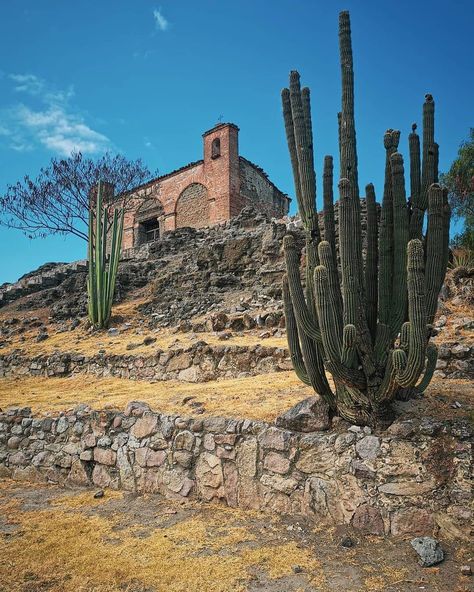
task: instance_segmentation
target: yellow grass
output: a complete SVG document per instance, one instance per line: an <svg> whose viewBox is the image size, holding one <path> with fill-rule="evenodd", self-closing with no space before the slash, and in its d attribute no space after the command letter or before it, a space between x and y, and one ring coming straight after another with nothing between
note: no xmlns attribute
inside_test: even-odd
<svg viewBox="0 0 474 592"><path fill-rule="evenodd" d="M251 346L259 344L266 346L287 348L286 337L271 337L262 340L259 335L262 331L251 331L239 336L234 334L229 340L219 340L217 333L174 333L169 329L163 329L137 334L134 329L122 330L118 335L110 336L104 331L89 333L80 328L73 332L54 333L55 328L51 326L49 330L49 338L38 343L34 340L38 333L38 329L26 331L21 335L13 335L7 345L0 350L0 355L10 353L14 350L20 350L30 357L38 355L47 355L55 351L76 353L89 356L96 354L103 349L109 354L124 355L153 355L157 349L165 350L170 347L183 348L190 346L198 341L204 341L211 345L228 345ZM146 336L156 338L156 342L147 346L142 343ZM137 344L132 350L127 350L127 344ZM21 337L25 337L25 341L21 341Z"/></svg>
<svg viewBox="0 0 474 592"><path fill-rule="evenodd" d="M22 378L0 380L0 407L5 409L10 406L30 406L35 413L55 412L68 409L80 403L85 403L96 409L111 408L124 408L129 401L138 399L145 401L155 410L168 413L180 413L184 415L193 415L192 407L182 403L185 397L194 396L193 400L203 403L206 415L221 415L271 421L279 414L313 393L312 389L302 384L292 371L286 372L270 373L251 377L194 384L172 381L152 383L116 378L97 378L90 376L76 376L65 378L26 377Z"/></svg>
<svg viewBox="0 0 474 592"><path fill-rule="evenodd" d="M318 585L324 581L320 565L311 548L306 549L298 548L294 542L271 543L266 541L255 542L255 534L247 525L250 514L224 508L216 508L163 528L152 529L143 537L137 536L137 527L122 527L119 516L111 515L106 518L78 511L55 508L31 512L24 512L10 504L3 508L7 520L18 525L20 531L12 537L0 537L0 588L12 592L46 589L50 592L118 592L152 590L172 592L204 591L209 592L244 592L252 578L252 570L264 570L271 579L291 574L293 565L298 564L304 569L310 582Z"/></svg>

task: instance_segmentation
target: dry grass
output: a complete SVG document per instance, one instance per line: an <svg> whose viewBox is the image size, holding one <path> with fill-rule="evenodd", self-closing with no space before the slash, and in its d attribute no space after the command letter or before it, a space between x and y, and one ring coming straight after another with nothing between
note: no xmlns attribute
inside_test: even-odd
<svg viewBox="0 0 474 592"><path fill-rule="evenodd" d="M209 344L223 346L228 345L251 346L260 344L266 346L287 348L286 337L271 337L262 340L259 336L260 331L254 331L246 332L241 335L234 335L225 341L219 340L217 333L174 333L169 329L163 329L147 332L141 330L138 334L136 329L123 330L117 335L111 336L105 331L90 333L79 327L75 332L54 333L54 328L50 326L48 339L37 343L34 338L38 335L38 329L25 331L22 335L15 335L11 337L6 345L0 350L0 354L9 354L15 350L19 350L30 357L38 355L46 355L57 351L74 353L91 356L104 349L107 354L122 355L153 355L157 349L165 350L171 347L188 347L199 341L204 341ZM142 343L146 336L156 337L156 342L147 346ZM127 350L127 344L137 345L131 350Z"/></svg>
<svg viewBox="0 0 474 592"><path fill-rule="evenodd" d="M298 402L314 394L312 389L302 384L293 371L264 374L246 378L212 381L205 383L186 383L178 381L166 381L153 383L116 378L101 378L78 375L66 378L25 377L0 379L0 409L12 406L30 406L34 413L41 414L68 410L80 403L85 403L96 409L118 408L123 409L130 400L144 400L154 409L161 412L195 416L195 403L200 402L204 411L203 416L221 416L269 421L273 421L277 416ZM456 379L444 380L435 378L422 398L401 404L401 414L418 416L427 416L443 420L473 416L474 388L469 380ZM455 401L462 403L460 408L452 407Z"/></svg>
<svg viewBox="0 0 474 592"><path fill-rule="evenodd" d="M192 407L182 403L185 397L196 397L189 402L202 402L207 415L221 415L271 421L279 414L301 400L313 394L313 390L301 383L293 372L279 372L244 378L193 384L174 381L151 383L115 378L102 379L89 376L76 376L65 378L26 377L22 378L0 380L0 407L5 408L9 406L30 406L35 413L55 412L68 409L80 403L86 403L95 409L101 409L109 407L124 408L129 401L136 399L146 401L153 409L163 412L193 415Z"/></svg>
<svg viewBox="0 0 474 592"><path fill-rule="evenodd" d="M274 544L268 541L255 543L256 535L247 524L253 515L221 507L177 522L165 528L154 528L141 537L138 528L122 526L119 516L109 515L105 517L77 511L78 505L72 500L71 510L66 506L24 513L19 503L3 508L7 520L18 525L19 529L13 537L0 537L0 571L3 575L0 590L11 592L41 591L56 592L142 592L146 590L176 592L201 591L216 592L244 592L252 577L252 569L265 570L269 578L278 578L292 574L292 565L299 564L309 575L309 581L319 582L323 579L318 562L310 549L300 549L293 541Z"/></svg>
<svg viewBox="0 0 474 592"><path fill-rule="evenodd" d="M434 592L465 592L467 581L460 573L460 566L469 561L459 547L446 547L447 557L440 568L420 569L408 541L378 537L361 537L346 528L314 528L320 524L308 518L302 520L265 513L201 504L195 501L177 502L155 495L138 496L106 490L103 498L95 500L91 490L65 491L56 487L18 483L3 479L0 483L0 592L244 592L263 590L274 592L402 592L424 589ZM340 547L340 539L348 533L358 544L348 550Z"/></svg>

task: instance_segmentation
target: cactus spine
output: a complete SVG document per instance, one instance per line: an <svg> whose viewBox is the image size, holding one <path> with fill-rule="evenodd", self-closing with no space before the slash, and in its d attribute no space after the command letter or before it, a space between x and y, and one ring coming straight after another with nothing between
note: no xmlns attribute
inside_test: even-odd
<svg viewBox="0 0 474 592"><path fill-rule="evenodd" d="M87 281L88 303L88 311L89 319L93 326L97 328L107 327L110 320L122 240L123 230L123 210L114 209L112 224L110 231L111 235L109 256L107 258L109 220L107 206L103 201L103 189L102 182L98 182L95 212L92 203L89 212L88 257L88 276Z"/></svg>
<svg viewBox="0 0 474 592"><path fill-rule="evenodd" d="M339 250L336 249L333 197L333 157L325 156L323 177L324 241L320 236L318 222L309 89L300 89L299 73L290 73L290 88L282 91L283 113L298 205L306 236L306 291L301 282L299 253L293 236L288 234L283 241L287 273L283 285L288 341L294 368L301 380L315 389L334 411L349 421L360 424L375 424L390 417L390 401L400 392L415 388L422 392L428 385L436 364L436 347L429 342L439 291L443 283L447 261L450 214L445 192L437 184L438 147L434 139L434 100L426 94L423 110L423 159L420 158L420 143L415 124L409 138L411 196L407 202L403 157L398 152L400 132L390 129L383 135L386 157L384 186L380 225L378 221L375 191L372 184L366 185L367 226L365 259L362 253L362 238L354 109L354 77L349 13L341 12L339 19L339 32L342 85L342 107L338 117L340 169L339 194ZM422 236L425 210L429 212L426 237ZM334 386L333 390L326 379L326 370L332 374ZM339 254L341 277L338 268Z"/></svg>

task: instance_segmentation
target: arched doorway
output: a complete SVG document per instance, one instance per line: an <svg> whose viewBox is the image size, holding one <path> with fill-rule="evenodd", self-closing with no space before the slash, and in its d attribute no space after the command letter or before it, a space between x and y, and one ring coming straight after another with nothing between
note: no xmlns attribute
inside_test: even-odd
<svg viewBox="0 0 474 592"><path fill-rule="evenodd" d="M187 227L201 228L209 225L209 208L208 191L206 187L199 183L192 183L181 192L176 204L176 228Z"/></svg>
<svg viewBox="0 0 474 592"><path fill-rule="evenodd" d="M147 199L138 209L135 216L136 226L135 246L139 246L143 244L153 242L159 239L161 230L160 226L164 212L161 203L157 200L151 199Z"/></svg>

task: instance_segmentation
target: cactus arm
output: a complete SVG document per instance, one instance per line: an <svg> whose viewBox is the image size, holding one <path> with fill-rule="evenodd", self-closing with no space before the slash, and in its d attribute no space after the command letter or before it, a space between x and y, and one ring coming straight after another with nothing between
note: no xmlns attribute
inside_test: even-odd
<svg viewBox="0 0 474 592"><path fill-rule="evenodd" d="M339 36L340 58L342 85L342 106L340 122L340 134L341 178L347 178L351 186L352 196L359 201L358 184L358 167L356 145L356 139L354 109L354 81L353 62L350 19L348 11L342 11L339 16Z"/></svg>
<svg viewBox="0 0 474 592"><path fill-rule="evenodd" d="M427 321L425 321L429 324L433 323L437 308L438 296L444 277L445 271L443 267L444 257L444 238L443 209L444 203L443 189L437 184L432 184L429 190L428 197L429 201L428 210L428 221L426 241L426 265L425 278Z"/></svg>
<svg viewBox="0 0 474 592"><path fill-rule="evenodd" d="M368 327L366 313L366 302L363 288L361 252L359 248L354 248L354 243L359 245L357 235L354 231L355 226L360 232L360 206L359 199L355 200L351 194L350 183L347 179L341 179L339 183L340 198L339 207L339 234L342 277L343 321L343 325L352 324L357 328L357 352L367 377L375 372L372 338ZM353 365L357 365L356 357Z"/></svg>
<svg viewBox="0 0 474 592"><path fill-rule="evenodd" d="M412 239L408 245L407 281L408 289L408 310L409 324L408 355L401 349L393 351L393 361L396 372L396 380L401 387L411 387L415 385L423 370L427 343L424 265L424 252L422 244L418 239Z"/></svg>
<svg viewBox="0 0 474 592"><path fill-rule="evenodd" d="M291 109L290 94L290 89L284 88L281 93L285 130L292 168L295 190L299 211L303 224L306 225L305 212L302 201L299 169L295 138L293 121Z"/></svg>
<svg viewBox="0 0 474 592"><path fill-rule="evenodd" d="M115 210L112 231L112 247L110 255L108 274L107 310L106 325L110 318L111 314L118 268L123 232L124 214L123 209L119 214Z"/></svg>
<svg viewBox="0 0 474 592"><path fill-rule="evenodd" d="M101 182L99 182L97 192L96 213L95 220L96 224L95 241L95 271L96 275L97 315L97 324L102 327L103 317L103 303L101 297L103 290L103 282L104 272L103 268L102 241L102 189Z"/></svg>
<svg viewBox="0 0 474 592"><path fill-rule="evenodd" d="M356 253L353 231L358 222L356 218L356 211L351 195L350 181L347 179L341 179L339 183L340 196L339 207L339 224L340 228L339 239L339 244L342 273L343 322L344 325L351 324L357 326L358 322L359 295L358 288L358 279L360 270L358 266L359 262Z"/></svg>
<svg viewBox="0 0 474 592"><path fill-rule="evenodd" d="M321 241L318 247L319 258L323 266L327 269L328 279L329 297L332 303L334 309L335 325L336 333L341 340L343 327L342 322L342 314L343 310L342 305L342 299L339 280L339 275L332 249L328 241Z"/></svg>
<svg viewBox="0 0 474 592"><path fill-rule="evenodd" d="M363 390L366 386L365 376L361 371L350 368L346 368L341 361L341 340L336 331L335 313L330 296L329 283L327 269L321 265L316 267L314 274L315 295L315 299L324 350L326 358L326 365L329 371L333 374L334 378L347 386Z"/></svg>
<svg viewBox="0 0 474 592"><path fill-rule="evenodd" d="M425 371L423 376L420 382L416 386L416 391L419 393L423 393L426 389L431 381L435 370L438 356L438 350L435 344L431 343L427 345L426 354L426 358L427 358Z"/></svg>
<svg viewBox="0 0 474 592"><path fill-rule="evenodd" d="M96 278L95 271L94 248L94 216L92 206L90 203L89 208L89 216L88 239L88 277L87 281L88 303L88 309L89 319L93 325L97 322L96 291Z"/></svg>
<svg viewBox="0 0 474 592"><path fill-rule="evenodd" d="M362 296L364 291L363 278L362 249L362 242L360 218L360 201L358 179L358 165L354 110L354 77L350 19L348 11L342 11L339 16L339 36L340 58L342 85L342 101L340 135L340 143L341 177L349 180L349 188L353 211L352 218L352 249L356 264L354 271L358 274L355 280L360 284L358 288ZM341 264L343 265L341 252Z"/></svg>
<svg viewBox="0 0 474 592"><path fill-rule="evenodd" d="M291 112L292 116L300 182L302 212L304 210L304 223L307 233L318 243L320 239L318 217L316 207L316 183L314 169L313 157L312 138L307 136L310 123L306 121L302 95L300 87L300 78L298 72L292 71L290 74L290 96ZM305 102L309 103L309 94Z"/></svg>
<svg viewBox="0 0 474 592"><path fill-rule="evenodd" d="M303 111L304 118L306 131L306 136L308 144L308 148L309 158L310 162L314 164L314 143L312 129L311 111L310 90L308 87L304 87L301 91L301 95Z"/></svg>
<svg viewBox="0 0 474 592"><path fill-rule="evenodd" d="M306 370L301 351L298 335L297 326L290 295L287 276L285 275L283 279L283 292L284 308L286 323L286 330L288 346L293 367L298 378L305 384L309 385L311 384Z"/></svg>
<svg viewBox="0 0 474 592"><path fill-rule="evenodd" d="M384 186L379 236L379 267L378 290L378 314L379 322L383 324L389 325L392 306L392 278L394 261L393 250L393 200L391 166L391 155L395 153L398 147L399 135L391 129L384 134L384 146L386 152Z"/></svg>
<svg viewBox="0 0 474 592"><path fill-rule="evenodd" d="M285 260L289 287L294 310L298 325L300 325L309 338L321 342L321 333L306 303L300 277L299 264L299 255L296 248L294 237L290 235L286 235L283 241Z"/></svg>
<svg viewBox="0 0 474 592"><path fill-rule="evenodd" d="M367 306L367 322L373 343L375 342L377 323L377 285L378 263L378 225L376 204L374 186L369 183L366 187L367 221L367 251L364 276L365 282L365 290Z"/></svg>
<svg viewBox="0 0 474 592"><path fill-rule="evenodd" d="M337 114L338 128L338 139L339 157L340 169L339 174L339 178L343 178L341 166L342 165L341 158L341 128L342 116L342 112L338 112Z"/></svg>
<svg viewBox="0 0 474 592"><path fill-rule="evenodd" d="M407 353L409 345L410 327L410 323L408 322L404 322L401 328L400 335L400 348Z"/></svg>
<svg viewBox="0 0 474 592"><path fill-rule="evenodd" d="M392 188L393 204L393 263L392 286L392 302L390 318L390 326L392 331L392 335L395 336L399 333L401 326L406 317L407 299L407 277L406 273L407 255L407 248L409 237L409 224L405 188L405 184L403 158L400 153L396 152L391 155Z"/></svg>
<svg viewBox="0 0 474 592"><path fill-rule="evenodd" d="M302 353L310 382L312 387L323 399L331 409L335 410L335 398L327 379L322 353L322 346L307 336L303 330L299 332Z"/></svg>
<svg viewBox="0 0 474 592"><path fill-rule="evenodd" d="M376 338L374 346L374 351L376 359L382 366L385 362L388 350L392 341L392 337L390 328L387 324L379 323L377 325Z"/></svg>
<svg viewBox="0 0 474 592"><path fill-rule="evenodd" d="M438 160L434 137L434 120L435 104L432 95L426 94L423 109L423 155L421 179L420 206L424 213L428 206L428 192L431 185L436 182L437 176L436 166Z"/></svg>
<svg viewBox="0 0 474 592"><path fill-rule="evenodd" d="M343 366L350 367L352 364L355 357L356 351L356 329L354 325L346 325L343 330L343 334L341 352L341 362Z"/></svg>
<svg viewBox="0 0 474 592"><path fill-rule="evenodd" d="M323 181L323 202L324 236L324 240L328 242L334 257L335 264L337 264L337 257L335 231L334 206L333 201L333 160L332 156L324 156Z"/></svg>
<svg viewBox="0 0 474 592"><path fill-rule="evenodd" d="M289 349L293 366L298 377L306 384L310 384L315 391L322 397L331 409L335 410L335 399L326 377L324 365L317 343L312 340L306 335L304 331L298 331L298 327L293 308L288 282L286 274L283 279L283 294L285 309L285 315L287 327L287 337Z"/></svg>
<svg viewBox="0 0 474 592"><path fill-rule="evenodd" d="M434 114L435 104L431 95L427 93L423 107L422 153L421 174L421 181L419 181L419 190L416 196L412 196L412 214L410 222L410 238L422 239L424 216L426 210L428 206L428 192L430 185L437 181L438 150L434 140ZM414 182L418 182L419 166L419 156L417 162L415 157L415 176ZM419 138L415 135L412 140L415 144L415 151L417 148L419 154Z"/></svg>
<svg viewBox="0 0 474 592"><path fill-rule="evenodd" d="M396 369L393 363L393 352L391 351L387 356L384 376L375 397L376 401L380 404L392 400L397 392L398 386L396 379Z"/></svg>
<svg viewBox="0 0 474 592"><path fill-rule="evenodd" d="M110 300L111 286L113 274L112 275L112 270L114 266L116 251L117 233L118 211L116 208L114 211L112 224L111 229L111 234L112 238L109 256L109 261L106 278L107 279L106 286L106 298L107 302Z"/></svg>
<svg viewBox="0 0 474 592"><path fill-rule="evenodd" d="M421 185L421 169L420 146L420 139L416 132L417 126L415 122L412 126L412 131L409 135L410 174L410 190L411 194L410 199L411 210L410 215L410 239L422 239L422 231L424 211L420 207Z"/></svg>

